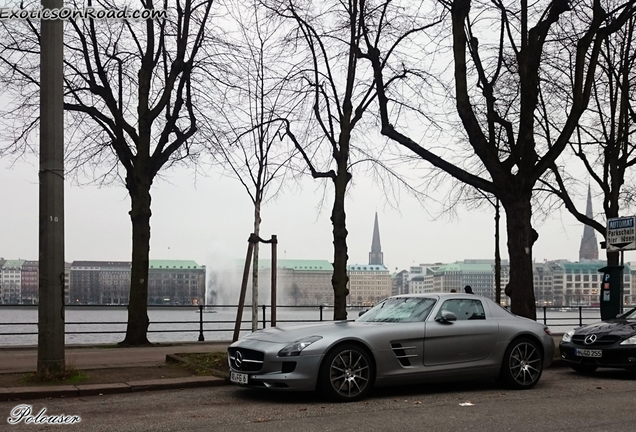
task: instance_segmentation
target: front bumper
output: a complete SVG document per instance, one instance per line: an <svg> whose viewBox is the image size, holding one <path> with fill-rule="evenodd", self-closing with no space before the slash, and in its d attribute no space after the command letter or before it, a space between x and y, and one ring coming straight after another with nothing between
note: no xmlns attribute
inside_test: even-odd
<svg viewBox="0 0 636 432"><path fill-rule="evenodd" d="M303 351L300 356L286 357L279 357L278 353L285 345L256 341L247 341L243 343L239 341L228 348L228 360L231 372L247 375L248 384L237 384L246 387L286 391L312 391L316 389L318 376L323 354ZM240 360L237 364L237 356L240 356Z"/></svg>
<svg viewBox="0 0 636 432"><path fill-rule="evenodd" d="M596 347L576 344L571 342L561 342L559 345L561 359L567 363L572 364L594 365L599 367L622 368L636 368L636 346L630 345L622 346L618 343L611 346ZM584 357L575 354L577 349L585 350L592 349L602 351L601 357Z"/></svg>

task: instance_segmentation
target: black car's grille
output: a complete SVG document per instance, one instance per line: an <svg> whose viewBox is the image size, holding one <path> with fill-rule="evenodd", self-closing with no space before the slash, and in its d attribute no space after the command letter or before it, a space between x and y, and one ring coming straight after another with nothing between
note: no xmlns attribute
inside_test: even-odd
<svg viewBox="0 0 636 432"><path fill-rule="evenodd" d="M230 365L233 369L248 372L257 372L262 369L264 358L264 354L263 352L242 348L229 348L228 355Z"/></svg>
<svg viewBox="0 0 636 432"><path fill-rule="evenodd" d="M572 343L580 346L591 347L596 347L609 346L613 345L622 339L621 337L612 335L573 335L572 339ZM596 336L596 339L591 343L586 343L585 340L587 336Z"/></svg>

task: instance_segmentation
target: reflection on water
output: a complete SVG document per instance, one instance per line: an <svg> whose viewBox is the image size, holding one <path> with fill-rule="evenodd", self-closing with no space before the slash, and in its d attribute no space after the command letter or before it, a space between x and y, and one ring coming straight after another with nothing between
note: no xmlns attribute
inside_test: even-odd
<svg viewBox="0 0 636 432"><path fill-rule="evenodd" d="M202 314L204 337L206 341L222 340L231 340L236 316L236 307L213 307L214 313L199 314L197 308L148 308L150 322L148 338L152 343L197 341L199 336L200 318ZM71 307L66 309L66 344L116 343L123 340L126 328L127 312L126 307L93 307L89 308ZM0 345L37 345L37 307L20 307L0 307L0 333L15 333L15 335L0 335ZM293 325L303 321L319 321L321 317L320 309L316 307L304 308L279 307L277 311L278 327ZM546 322L553 333L564 333L580 325L579 310L566 311L546 311ZM581 313L582 324L589 324L600 320L600 313L598 309L583 309ZM251 308L246 307L243 312L241 336L251 330ZM331 308L325 308L322 313L322 320L331 320L333 312ZM543 309L537 308L537 321L544 322ZM357 318L359 310L348 310L349 319ZM263 312L262 307L259 311L259 328L263 328ZM269 328L270 311L267 307L265 319ZM115 330L120 333L107 333Z"/></svg>

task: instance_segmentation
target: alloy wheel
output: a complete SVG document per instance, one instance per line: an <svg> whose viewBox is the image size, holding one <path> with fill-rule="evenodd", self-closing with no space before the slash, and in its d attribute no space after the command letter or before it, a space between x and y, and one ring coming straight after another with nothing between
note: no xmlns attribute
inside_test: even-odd
<svg viewBox="0 0 636 432"><path fill-rule="evenodd" d="M514 346L510 352L508 363L510 376L520 387L528 387L534 385L538 380L542 371L542 361L540 352L533 343L526 341L522 341Z"/></svg>
<svg viewBox="0 0 636 432"><path fill-rule="evenodd" d="M371 375L371 368L366 354L360 351L353 349L347 349L336 354L330 364L329 369L329 379L330 385L333 390L340 398L348 400L355 399L365 392L370 383Z"/></svg>

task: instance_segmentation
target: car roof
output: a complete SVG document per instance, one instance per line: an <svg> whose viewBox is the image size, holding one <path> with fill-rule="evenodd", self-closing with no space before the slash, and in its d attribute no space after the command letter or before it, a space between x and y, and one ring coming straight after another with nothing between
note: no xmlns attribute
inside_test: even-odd
<svg viewBox="0 0 636 432"><path fill-rule="evenodd" d="M412 297L419 298L435 298L439 299L454 298L478 298L481 300L490 300L490 299L475 294L463 293L454 293L436 292L431 293L406 294L394 295L387 298L408 298Z"/></svg>

